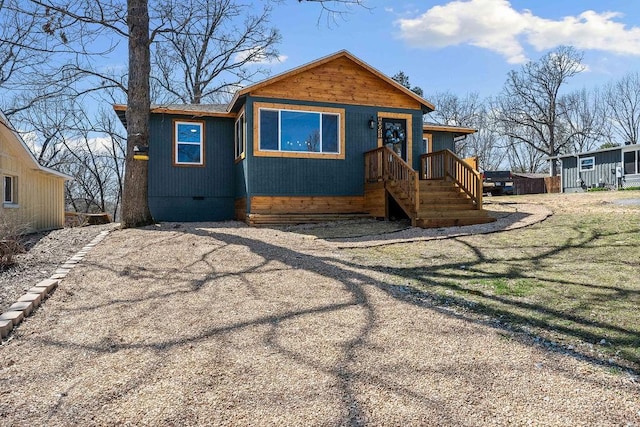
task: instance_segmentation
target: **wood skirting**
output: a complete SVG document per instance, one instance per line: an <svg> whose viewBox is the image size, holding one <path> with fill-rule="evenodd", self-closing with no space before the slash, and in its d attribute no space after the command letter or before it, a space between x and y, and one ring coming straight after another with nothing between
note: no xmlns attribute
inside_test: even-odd
<svg viewBox="0 0 640 427"><path fill-rule="evenodd" d="M369 213L372 216L378 218L386 218L387 216L386 194L385 183L382 181L378 182L365 184L365 211Z"/></svg>
<svg viewBox="0 0 640 427"><path fill-rule="evenodd" d="M236 220L245 222L247 218L247 201L246 197L242 198L235 199L234 206L234 219Z"/></svg>
<svg viewBox="0 0 640 427"><path fill-rule="evenodd" d="M251 197L250 214L340 214L365 213L364 196L255 196Z"/></svg>
<svg viewBox="0 0 640 427"><path fill-rule="evenodd" d="M250 212L245 215L245 222L253 226L276 224L298 224L341 220L365 217L370 216L365 209L365 196L252 196L250 200Z"/></svg>

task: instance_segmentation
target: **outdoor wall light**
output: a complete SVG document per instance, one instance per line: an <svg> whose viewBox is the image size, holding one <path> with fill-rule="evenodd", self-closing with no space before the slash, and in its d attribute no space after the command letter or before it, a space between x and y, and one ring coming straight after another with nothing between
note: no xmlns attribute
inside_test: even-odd
<svg viewBox="0 0 640 427"><path fill-rule="evenodd" d="M148 151L148 146L140 145L135 145L133 149L133 158L136 160L143 160L147 161L149 160Z"/></svg>
<svg viewBox="0 0 640 427"><path fill-rule="evenodd" d="M372 115L368 122L368 125L370 129L375 129L376 122L375 121Z"/></svg>

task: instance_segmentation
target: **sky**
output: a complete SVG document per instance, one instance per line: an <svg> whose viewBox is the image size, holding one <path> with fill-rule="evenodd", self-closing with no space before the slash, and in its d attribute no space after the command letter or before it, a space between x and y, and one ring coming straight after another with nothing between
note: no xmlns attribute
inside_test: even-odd
<svg viewBox="0 0 640 427"><path fill-rule="evenodd" d="M567 90L598 87L631 72L640 71L640 3L636 0L461 0L431 0L408 2L402 1L364 0L367 8L353 7L344 17L328 23L323 15L319 20L321 10L318 4L290 0L275 5L271 22L281 32L280 61L270 65L274 75L344 49L390 77L402 70L410 79L411 86L421 86L427 99L429 94L446 91L462 96L470 92L477 92L483 97L496 95L501 91L509 71L518 69L528 61L534 61L560 45L571 45L584 53L585 71L570 81Z"/></svg>

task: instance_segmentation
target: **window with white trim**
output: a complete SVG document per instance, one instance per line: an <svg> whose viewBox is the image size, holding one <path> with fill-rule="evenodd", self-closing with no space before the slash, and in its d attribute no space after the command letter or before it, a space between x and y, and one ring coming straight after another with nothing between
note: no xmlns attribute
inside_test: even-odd
<svg viewBox="0 0 640 427"><path fill-rule="evenodd" d="M204 122L200 121L184 121L174 120L174 164L184 166L200 166L204 165Z"/></svg>
<svg viewBox="0 0 640 427"><path fill-rule="evenodd" d="M17 188L16 181L17 183L16 177L10 176L3 176L3 204L17 204Z"/></svg>
<svg viewBox="0 0 640 427"><path fill-rule="evenodd" d="M586 157L584 158L580 158L579 161L579 171L581 172L586 171L590 171L595 169L595 157Z"/></svg>
<svg viewBox="0 0 640 427"><path fill-rule="evenodd" d="M246 141L246 126L245 115L243 111L238 118L235 123L235 160L242 159L245 157Z"/></svg>
<svg viewBox="0 0 640 427"><path fill-rule="evenodd" d="M260 131L259 150L300 153L315 153L340 154L340 133L340 114L334 113L296 110L260 108L259 113L259 121Z"/></svg>

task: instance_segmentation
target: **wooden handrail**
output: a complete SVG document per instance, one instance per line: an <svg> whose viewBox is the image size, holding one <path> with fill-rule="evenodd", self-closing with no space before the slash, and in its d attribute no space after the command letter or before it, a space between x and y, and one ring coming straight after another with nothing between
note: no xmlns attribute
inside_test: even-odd
<svg viewBox="0 0 640 427"><path fill-rule="evenodd" d="M420 158L420 178L434 180L450 180L456 183L473 201L476 209L482 209L482 179L480 173L449 150L443 150L438 152L423 154Z"/></svg>
<svg viewBox="0 0 640 427"><path fill-rule="evenodd" d="M417 212L419 208L419 177L418 172L414 170L399 156L387 147L379 147L379 148L365 152L365 178L366 182L376 182L378 181L391 182L395 185L388 190L398 192L400 196L407 197L411 212Z"/></svg>

